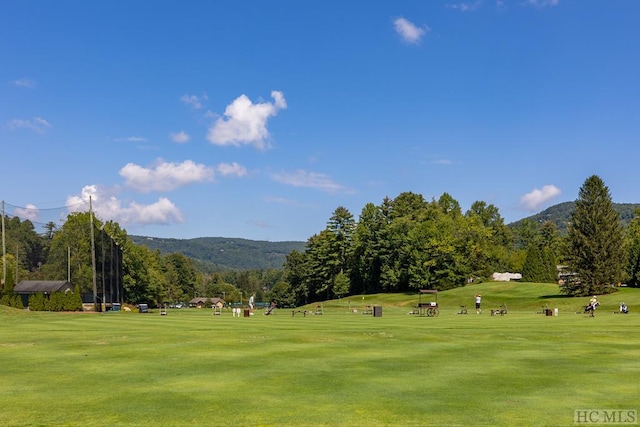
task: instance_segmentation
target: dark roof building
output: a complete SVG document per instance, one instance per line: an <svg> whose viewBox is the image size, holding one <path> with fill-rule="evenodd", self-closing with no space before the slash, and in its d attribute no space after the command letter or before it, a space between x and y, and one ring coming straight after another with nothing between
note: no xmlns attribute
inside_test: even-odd
<svg viewBox="0 0 640 427"><path fill-rule="evenodd" d="M23 294L47 293L56 292L65 292L74 290L74 286L69 282L65 280L56 281L38 280L22 280L13 289L14 293Z"/></svg>

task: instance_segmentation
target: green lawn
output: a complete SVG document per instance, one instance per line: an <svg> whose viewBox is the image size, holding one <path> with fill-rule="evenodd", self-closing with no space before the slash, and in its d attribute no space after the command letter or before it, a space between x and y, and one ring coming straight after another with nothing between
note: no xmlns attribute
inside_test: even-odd
<svg viewBox="0 0 640 427"><path fill-rule="evenodd" d="M169 315L129 313L81 314L30 313L0 306L0 425L245 425L407 426L416 425L572 425L575 409L638 409L637 380L640 376L640 340L636 339L640 320L640 289L622 289L618 294L601 297L602 305L592 319L580 313L588 298L572 299L557 295L557 286L519 283L487 283L439 293L440 317L431 318L406 315L417 301L417 295L394 294L347 298L323 304L324 315L291 316L291 310L277 310L274 315L233 318L229 311L214 317L209 309L169 310ZM381 318L352 313L348 309L377 304L383 307ZM483 293L484 314L478 316L472 308L474 292ZM536 314L543 304L560 309L557 318ZM505 316L491 316L488 311L506 302L510 312ZM630 315L612 314L624 300L631 309ZM463 303L470 309L468 315L455 314Z"/></svg>

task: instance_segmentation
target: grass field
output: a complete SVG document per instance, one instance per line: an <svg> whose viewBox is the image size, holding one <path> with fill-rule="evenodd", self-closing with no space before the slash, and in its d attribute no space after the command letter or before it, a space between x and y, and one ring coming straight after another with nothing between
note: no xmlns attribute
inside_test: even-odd
<svg viewBox="0 0 640 427"><path fill-rule="evenodd" d="M252 426L321 426L528 425L574 425L574 409L639 409L638 382L640 375L640 290L623 288L617 294L600 297L602 304L592 319L580 313L589 298L567 298L557 295L557 286L520 283L487 283L439 293L440 316L431 318L407 315L419 297L402 294L351 297L323 304L324 315L303 315L283 309L268 317L259 312L249 318L233 318L228 310L219 317L204 309L169 310L168 315L131 313L73 314L30 312L0 307L0 424L4 426L207 425ZM365 305L382 305L382 317L350 313L349 307L361 309ZM482 293L484 314L475 315L473 293ZM490 316L489 311L506 302L510 312L504 316ZM538 314L543 304L560 309L557 317ZM627 315L613 314L624 300L632 312ZM467 315L455 314L464 303L470 309Z"/></svg>

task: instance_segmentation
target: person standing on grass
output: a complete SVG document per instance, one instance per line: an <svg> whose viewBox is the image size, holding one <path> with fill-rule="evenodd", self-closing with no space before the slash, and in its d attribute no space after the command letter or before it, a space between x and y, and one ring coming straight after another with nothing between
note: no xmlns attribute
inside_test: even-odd
<svg viewBox="0 0 640 427"><path fill-rule="evenodd" d="M476 313L479 314L481 313L481 296L480 294L476 294L475 297L475 301Z"/></svg>
<svg viewBox="0 0 640 427"><path fill-rule="evenodd" d="M249 299L249 307L252 311L255 307L255 293L253 293Z"/></svg>

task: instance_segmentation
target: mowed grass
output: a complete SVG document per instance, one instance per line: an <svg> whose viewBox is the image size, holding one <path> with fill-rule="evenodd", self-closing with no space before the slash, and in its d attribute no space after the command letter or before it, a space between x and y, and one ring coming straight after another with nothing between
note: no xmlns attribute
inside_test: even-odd
<svg viewBox="0 0 640 427"><path fill-rule="evenodd" d="M637 384L640 377L640 342L637 333L640 322L640 290L628 289L600 298L603 303L593 319L580 313L588 299L565 298L557 294L557 286L520 283L487 283L439 293L440 317L431 318L406 315L418 300L417 293L354 297L323 303L324 315L291 315L291 310L281 309L266 317L259 311L249 318L232 318L230 311L214 317L209 309L169 310L169 315L129 313L81 314L32 313L0 307L0 425L28 425L194 425L265 426L322 425L326 426L521 425L573 425L574 409L638 409ZM382 305L382 317L359 314L365 305ZM484 313L476 316L472 296L479 291L483 296ZM560 309L557 318L536 314L543 304ZM506 316L491 316L488 312L506 302L510 310ZM632 309L629 315L613 314L622 300ZM455 314L464 303L469 308L469 315Z"/></svg>

